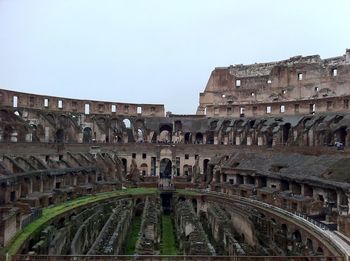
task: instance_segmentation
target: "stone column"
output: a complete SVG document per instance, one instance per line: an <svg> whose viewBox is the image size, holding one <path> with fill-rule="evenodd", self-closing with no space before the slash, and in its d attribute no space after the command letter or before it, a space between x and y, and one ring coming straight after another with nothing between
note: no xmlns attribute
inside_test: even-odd
<svg viewBox="0 0 350 261"><path fill-rule="evenodd" d="M49 127L45 127L45 140L43 141L48 142L50 141L50 136L49 138L50 134L49 136L50 130L50 128Z"/></svg>

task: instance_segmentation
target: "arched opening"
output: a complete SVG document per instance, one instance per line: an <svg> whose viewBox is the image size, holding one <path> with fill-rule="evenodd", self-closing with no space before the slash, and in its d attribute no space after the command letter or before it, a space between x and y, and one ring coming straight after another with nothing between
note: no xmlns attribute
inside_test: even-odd
<svg viewBox="0 0 350 261"><path fill-rule="evenodd" d="M346 127L344 126L340 128L336 131L335 135L336 133L336 138L338 142L341 142L345 147L346 143L346 138L347 134Z"/></svg>
<svg viewBox="0 0 350 261"><path fill-rule="evenodd" d="M287 236L288 232L288 229L286 224L282 224L281 227L281 231L283 235Z"/></svg>
<svg viewBox="0 0 350 261"><path fill-rule="evenodd" d="M92 129L89 127L85 127L83 130L83 143L91 143L92 141Z"/></svg>
<svg viewBox="0 0 350 261"><path fill-rule="evenodd" d="M285 144L288 142L290 129L291 129L291 124L289 123L287 123L283 125L283 130L282 128L283 133L282 137L283 137L282 143Z"/></svg>
<svg viewBox="0 0 350 261"><path fill-rule="evenodd" d="M313 243L311 239L309 238L307 238L306 242L306 246L309 252L312 252L313 250Z"/></svg>
<svg viewBox="0 0 350 261"><path fill-rule="evenodd" d="M172 126L170 125L162 125L159 130L160 132L159 136L159 140L160 142L169 143L172 141Z"/></svg>
<svg viewBox="0 0 350 261"><path fill-rule="evenodd" d="M3 139L5 142L9 142L11 141L11 137L13 130L13 128L11 126L7 125L6 125L4 129L3 135Z"/></svg>
<svg viewBox="0 0 350 261"><path fill-rule="evenodd" d="M199 132L198 134L197 132L195 139L197 144L202 144L203 142L203 134Z"/></svg>
<svg viewBox="0 0 350 261"><path fill-rule="evenodd" d="M182 131L182 122L180 121L175 121L175 131Z"/></svg>
<svg viewBox="0 0 350 261"><path fill-rule="evenodd" d="M189 176L192 175L192 166L185 164L183 167L183 173L185 176Z"/></svg>
<svg viewBox="0 0 350 261"><path fill-rule="evenodd" d="M292 240L295 242L300 243L302 240L301 234L299 230L295 230L293 234L292 235Z"/></svg>
<svg viewBox="0 0 350 261"><path fill-rule="evenodd" d="M246 180L246 184L253 184L254 186L255 182L255 181L253 177L249 175L248 174L245 178Z"/></svg>
<svg viewBox="0 0 350 261"><path fill-rule="evenodd" d="M144 164L141 164L140 169L142 176L147 176L148 174L148 165L146 163L142 163Z"/></svg>
<svg viewBox="0 0 350 261"><path fill-rule="evenodd" d="M220 171L216 171L214 176L215 178L215 182L220 183L218 182L222 182L220 181L221 177L220 179L221 175Z"/></svg>
<svg viewBox="0 0 350 261"><path fill-rule="evenodd" d="M244 243L245 241L245 237L244 233L241 233L240 238L240 242Z"/></svg>
<svg viewBox="0 0 350 261"><path fill-rule="evenodd" d="M170 179L172 174L172 162L171 160L167 158L163 158L160 162L160 178L165 178Z"/></svg>
<svg viewBox="0 0 350 261"><path fill-rule="evenodd" d="M318 247L316 253L318 255L324 255L324 252L322 248L320 247Z"/></svg>
<svg viewBox="0 0 350 261"><path fill-rule="evenodd" d="M121 137L122 136L117 135L115 136L114 137L114 142L117 143L123 143L123 141Z"/></svg>
<svg viewBox="0 0 350 261"><path fill-rule="evenodd" d="M243 184L244 180L243 182L243 176L239 174L237 174L236 177L236 184Z"/></svg>
<svg viewBox="0 0 350 261"><path fill-rule="evenodd" d="M206 173L208 168L209 159L204 159L203 164L203 172Z"/></svg>
<svg viewBox="0 0 350 261"><path fill-rule="evenodd" d="M19 111L15 111L14 114L19 117L22 117L21 113Z"/></svg>
<svg viewBox="0 0 350 261"><path fill-rule="evenodd" d="M189 144L192 143L192 133L187 132L186 134L185 132L184 138L185 144Z"/></svg>
<svg viewBox="0 0 350 261"><path fill-rule="evenodd" d="M152 136L151 141L152 143L156 143L157 141L157 134L155 131Z"/></svg>
<svg viewBox="0 0 350 261"><path fill-rule="evenodd" d="M197 200L196 199L192 199L192 205L195 211L196 214L197 212Z"/></svg>
<svg viewBox="0 0 350 261"><path fill-rule="evenodd" d="M331 132L326 131L326 132L321 133L323 134L323 145L326 146L331 146L332 144L332 136Z"/></svg>
<svg viewBox="0 0 350 261"><path fill-rule="evenodd" d="M137 131L137 142L141 142L140 143L144 142L144 138L143 131L139 128Z"/></svg>
<svg viewBox="0 0 350 261"><path fill-rule="evenodd" d="M122 162L124 175L128 174L127 173L127 159L123 158L121 160Z"/></svg>
<svg viewBox="0 0 350 261"><path fill-rule="evenodd" d="M267 147L271 148L273 144L273 134L271 133L267 133L266 136L266 143Z"/></svg>
<svg viewBox="0 0 350 261"><path fill-rule="evenodd" d="M58 143L63 143L64 141L64 133L63 129L60 129L56 131L55 136L55 142Z"/></svg>
<svg viewBox="0 0 350 261"><path fill-rule="evenodd" d="M129 129L130 127L131 129L131 123L129 119L124 119L123 121L125 128Z"/></svg>
<svg viewBox="0 0 350 261"><path fill-rule="evenodd" d="M286 180L281 180L281 190L284 191L288 191L289 189L289 182Z"/></svg>
<svg viewBox="0 0 350 261"><path fill-rule="evenodd" d="M211 130L215 131L217 127L218 122L219 121L215 120L211 122L210 125L210 130Z"/></svg>
<svg viewBox="0 0 350 261"><path fill-rule="evenodd" d="M209 144L214 144L214 132L208 132L207 136L207 140L206 143Z"/></svg>

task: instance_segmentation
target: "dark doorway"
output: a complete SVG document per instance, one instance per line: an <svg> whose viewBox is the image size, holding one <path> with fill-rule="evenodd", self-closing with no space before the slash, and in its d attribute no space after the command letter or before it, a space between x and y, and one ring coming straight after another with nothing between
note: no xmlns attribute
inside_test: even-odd
<svg viewBox="0 0 350 261"><path fill-rule="evenodd" d="M60 129L56 131L55 139L56 143L63 143L64 141L64 133L63 129Z"/></svg>
<svg viewBox="0 0 350 261"><path fill-rule="evenodd" d="M83 143L91 143L92 141L92 129L89 127L85 127L83 131Z"/></svg>
<svg viewBox="0 0 350 261"><path fill-rule="evenodd" d="M289 138L289 134L291 127L291 125L292 124L288 123L284 125L283 128L283 139L282 143L285 144L287 144Z"/></svg>
<svg viewBox="0 0 350 261"><path fill-rule="evenodd" d="M202 144L203 142L203 134L201 133L197 133L196 136L196 143L198 144Z"/></svg>
<svg viewBox="0 0 350 261"><path fill-rule="evenodd" d="M192 143L192 134L188 132L189 133L185 133L184 140L185 140L185 144L189 144Z"/></svg>
<svg viewBox="0 0 350 261"><path fill-rule="evenodd" d="M163 158L160 162L160 178L166 178L170 179L172 174L172 164L171 160L167 158Z"/></svg>
<svg viewBox="0 0 350 261"><path fill-rule="evenodd" d="M122 157L123 170L125 176L127 173L127 159L123 158Z"/></svg>

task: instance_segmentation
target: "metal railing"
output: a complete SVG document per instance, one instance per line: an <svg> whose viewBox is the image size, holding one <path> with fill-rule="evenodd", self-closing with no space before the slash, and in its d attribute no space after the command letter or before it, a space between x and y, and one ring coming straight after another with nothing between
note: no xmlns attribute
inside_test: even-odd
<svg viewBox="0 0 350 261"><path fill-rule="evenodd" d="M330 256L218 256L184 255L141 255L121 255L99 256L94 256L90 255L84 256L60 256L38 255L14 255L12 261L109 261L138 260L157 260L161 261L165 260L170 261L211 261L219 260L236 261L278 261L282 260L297 261L339 261L344 259L342 257Z"/></svg>

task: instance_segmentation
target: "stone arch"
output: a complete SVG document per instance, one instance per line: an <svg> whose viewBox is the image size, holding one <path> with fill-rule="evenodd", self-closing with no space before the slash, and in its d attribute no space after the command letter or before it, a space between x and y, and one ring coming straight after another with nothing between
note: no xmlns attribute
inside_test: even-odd
<svg viewBox="0 0 350 261"><path fill-rule="evenodd" d="M162 125L159 130L159 141L161 142L168 143L172 141L172 126L170 125Z"/></svg>
<svg viewBox="0 0 350 261"><path fill-rule="evenodd" d="M15 112L14 110L14 114L19 117L22 117L22 113L20 111L16 110Z"/></svg>
<svg viewBox="0 0 350 261"><path fill-rule="evenodd" d="M55 118L54 114L50 113L49 113L45 115L46 120L52 125L56 124L55 123Z"/></svg>
<svg viewBox="0 0 350 261"><path fill-rule="evenodd" d="M292 235L292 238L293 242L300 243L302 242L302 236L299 230L295 230Z"/></svg>
<svg viewBox="0 0 350 261"><path fill-rule="evenodd" d="M210 160L208 159L204 159L203 162L203 173L206 173L208 168L208 164Z"/></svg>
<svg viewBox="0 0 350 261"><path fill-rule="evenodd" d="M291 124L289 123L287 123L283 125L282 132L282 144L287 144L289 142L289 138L290 134Z"/></svg>
<svg viewBox="0 0 350 261"><path fill-rule="evenodd" d="M175 131L182 131L182 122L180 120L176 120L178 121L175 121L174 125L175 123Z"/></svg>
<svg viewBox="0 0 350 261"><path fill-rule="evenodd" d="M64 143L64 136L65 134L63 129L58 129L55 134L55 142L58 143Z"/></svg>
<svg viewBox="0 0 350 261"><path fill-rule="evenodd" d="M85 127L83 130L83 143L91 143L92 141L92 129L89 127Z"/></svg>
<svg viewBox="0 0 350 261"><path fill-rule="evenodd" d="M266 138L266 146L270 148L272 147L273 143L273 134L271 132L267 132L265 136Z"/></svg>
<svg viewBox="0 0 350 261"><path fill-rule="evenodd" d="M193 198L191 202L192 202L192 205L195 211L196 214L198 209L197 206L198 206L197 199Z"/></svg>
<svg viewBox="0 0 350 261"><path fill-rule="evenodd" d="M183 167L183 175L187 176L191 176L192 174L193 169L191 165L185 164Z"/></svg>
<svg viewBox="0 0 350 261"><path fill-rule="evenodd" d="M209 144L214 144L214 132L211 131L207 133L207 138L206 143Z"/></svg>
<svg viewBox="0 0 350 261"><path fill-rule="evenodd" d="M140 167L140 171L142 175L143 176L147 176L148 174L148 165L146 163L142 163Z"/></svg>
<svg viewBox="0 0 350 261"><path fill-rule="evenodd" d="M121 136L119 135L115 135L114 138L114 142L117 143L123 143L123 140Z"/></svg>
<svg viewBox="0 0 350 261"><path fill-rule="evenodd" d="M204 143L203 142L203 134L200 132L198 132L197 134L196 132L195 143L200 144Z"/></svg>
<svg viewBox="0 0 350 261"><path fill-rule="evenodd" d="M344 147L346 145L347 133L347 129L346 131L347 127L345 126L343 126L339 128L335 131L335 136L337 140L338 141L342 143L343 143Z"/></svg>
<svg viewBox="0 0 350 261"><path fill-rule="evenodd" d="M123 119L123 123L125 128L127 129L131 129L132 125L131 126L131 122L128 118L124 118L126 119Z"/></svg>
<svg viewBox="0 0 350 261"><path fill-rule="evenodd" d="M122 164L122 169L124 173L125 176L127 173L127 159L125 158L121 158Z"/></svg>
<svg viewBox="0 0 350 261"><path fill-rule="evenodd" d="M184 139L185 144L191 144L192 142L192 133L188 132L186 134L185 132Z"/></svg>
<svg viewBox="0 0 350 261"><path fill-rule="evenodd" d="M306 248L307 248L309 252L313 252L313 247L314 249L313 245L313 241L309 238L307 238L306 241Z"/></svg>
<svg viewBox="0 0 350 261"><path fill-rule="evenodd" d="M152 143L156 143L157 141L157 133L154 131L152 135L151 140Z"/></svg>
<svg viewBox="0 0 350 261"><path fill-rule="evenodd" d="M139 129L143 129L144 128L144 124L143 120L139 119L137 121L136 119L135 126L135 127Z"/></svg>
<svg viewBox="0 0 350 261"><path fill-rule="evenodd" d="M318 247L316 251L316 254L319 255L324 255L324 251L322 247Z"/></svg>
<svg viewBox="0 0 350 261"><path fill-rule="evenodd" d="M170 179L172 174L172 161L168 158L163 158L160 162L160 178L165 178Z"/></svg>
<svg viewBox="0 0 350 261"><path fill-rule="evenodd" d="M3 139L5 142L9 142L11 141L11 137L14 130L12 126L8 125L7 124L4 128L3 135Z"/></svg>
<svg viewBox="0 0 350 261"><path fill-rule="evenodd" d="M138 128L137 131L137 137L136 141L141 143L144 142L144 133L142 129L140 128Z"/></svg>
<svg viewBox="0 0 350 261"><path fill-rule="evenodd" d="M218 122L218 120L212 120L214 121L210 122L210 130L214 131L215 130L216 130Z"/></svg>
<svg viewBox="0 0 350 261"><path fill-rule="evenodd" d="M281 227L281 231L283 235L287 236L288 234L288 226L286 224L282 224Z"/></svg>

